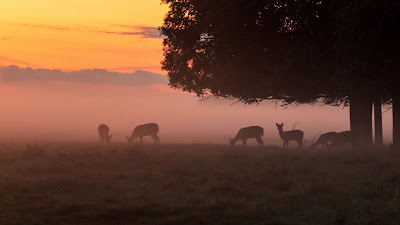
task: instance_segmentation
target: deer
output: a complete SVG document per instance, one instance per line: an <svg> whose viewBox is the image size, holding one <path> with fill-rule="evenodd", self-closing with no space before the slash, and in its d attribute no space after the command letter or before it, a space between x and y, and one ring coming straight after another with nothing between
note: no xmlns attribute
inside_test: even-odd
<svg viewBox="0 0 400 225"><path fill-rule="evenodd" d="M314 149L316 146L321 145L321 148L327 148L329 143L333 141L338 133L336 132L326 132L328 133L321 134L317 141L315 143L311 144L310 148L313 149Z"/></svg>
<svg viewBox="0 0 400 225"><path fill-rule="evenodd" d="M283 144L283 148L288 148L289 141L294 141L298 142L299 146L298 145L299 150L300 148L303 149L303 145L302 140L303 142L304 132L300 130L283 131L283 123L281 124L276 123L277 129L279 130L279 134L281 138L284 142Z"/></svg>
<svg viewBox="0 0 400 225"><path fill-rule="evenodd" d="M262 127L256 126L251 126L249 127L241 128L238 132L236 136L232 140L230 137L230 143L233 147L238 140L242 140L243 142L243 146L245 146L247 145L246 140L251 138L255 138L257 140L259 148L261 146L263 146L263 141L260 137L264 135L264 130Z"/></svg>
<svg viewBox="0 0 400 225"><path fill-rule="evenodd" d="M151 136L154 140L154 142L159 144L160 142L160 140L157 134L159 131L159 127L157 124L153 123L149 123L141 125L140 125L135 128L130 137L126 136L128 143L132 143L134 139L139 138L140 138L140 143L144 142L143 141L143 137L146 136Z"/></svg>
<svg viewBox="0 0 400 225"><path fill-rule="evenodd" d="M113 135L109 135L109 132L110 130L108 126L104 124L101 124L100 126L99 124L98 131L100 139L100 142L104 143L102 142L110 143L112 136Z"/></svg>
<svg viewBox="0 0 400 225"><path fill-rule="evenodd" d="M351 131L345 131L343 132L337 133L333 139L331 143L328 147L328 149L333 149L331 148L336 147L341 146L339 147L343 148L344 144L347 144L352 142L352 138Z"/></svg>

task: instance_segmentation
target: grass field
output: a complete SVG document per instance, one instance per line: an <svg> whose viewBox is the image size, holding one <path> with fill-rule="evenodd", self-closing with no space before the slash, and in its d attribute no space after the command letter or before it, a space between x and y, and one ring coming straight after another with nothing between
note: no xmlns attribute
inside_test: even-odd
<svg viewBox="0 0 400 225"><path fill-rule="evenodd" d="M34 146L7 144L0 145L0 225L85 224L224 224L400 224L400 152L386 150L364 151L337 150L333 151L317 150L284 150L272 147L262 149L221 146L217 145L187 145L173 144L155 145L149 144L141 146L137 145L117 144L105 145L85 143L59 143Z"/></svg>

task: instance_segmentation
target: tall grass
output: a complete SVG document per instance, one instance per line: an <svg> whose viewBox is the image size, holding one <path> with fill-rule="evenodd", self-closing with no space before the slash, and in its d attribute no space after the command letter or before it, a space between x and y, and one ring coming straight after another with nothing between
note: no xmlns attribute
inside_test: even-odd
<svg viewBox="0 0 400 225"><path fill-rule="evenodd" d="M0 224L10 225L75 224L256 224L400 224L400 152L393 151L315 150L286 150L270 147L262 149L197 144L193 145L174 144L164 145L137 145L115 144L105 145L85 143L60 143L24 146L4 144L0 146Z"/></svg>

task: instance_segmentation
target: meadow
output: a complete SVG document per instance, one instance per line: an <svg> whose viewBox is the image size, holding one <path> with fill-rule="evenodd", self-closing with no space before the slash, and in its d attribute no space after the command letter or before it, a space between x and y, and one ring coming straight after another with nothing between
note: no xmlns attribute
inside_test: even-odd
<svg viewBox="0 0 400 225"><path fill-rule="evenodd" d="M116 143L115 144L76 143L53 143L34 145L0 144L0 225L57 225L164 224L326 224L400 224L400 152L387 150L354 151L349 149L337 150L287 150L274 147L265 147L261 149L254 147L231 147L222 145L200 144L156 144L131 145Z"/></svg>

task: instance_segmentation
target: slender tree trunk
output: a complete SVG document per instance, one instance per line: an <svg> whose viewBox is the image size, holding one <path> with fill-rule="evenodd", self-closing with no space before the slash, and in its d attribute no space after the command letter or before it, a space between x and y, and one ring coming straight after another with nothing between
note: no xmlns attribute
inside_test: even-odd
<svg viewBox="0 0 400 225"><path fill-rule="evenodd" d="M377 147L381 147L383 144L383 137L382 118L382 105L381 98L379 95L374 101L374 114L375 132L375 144Z"/></svg>
<svg viewBox="0 0 400 225"><path fill-rule="evenodd" d="M350 96L350 124L352 135L352 144L354 148L368 149L372 146L373 142L372 131L372 109L373 101L371 97L370 98L370 93L366 90L363 91L359 90L355 92Z"/></svg>
<svg viewBox="0 0 400 225"><path fill-rule="evenodd" d="M400 96L396 93L395 93L392 99L393 101L393 109L392 107L393 115L393 147L397 149L400 149Z"/></svg>

